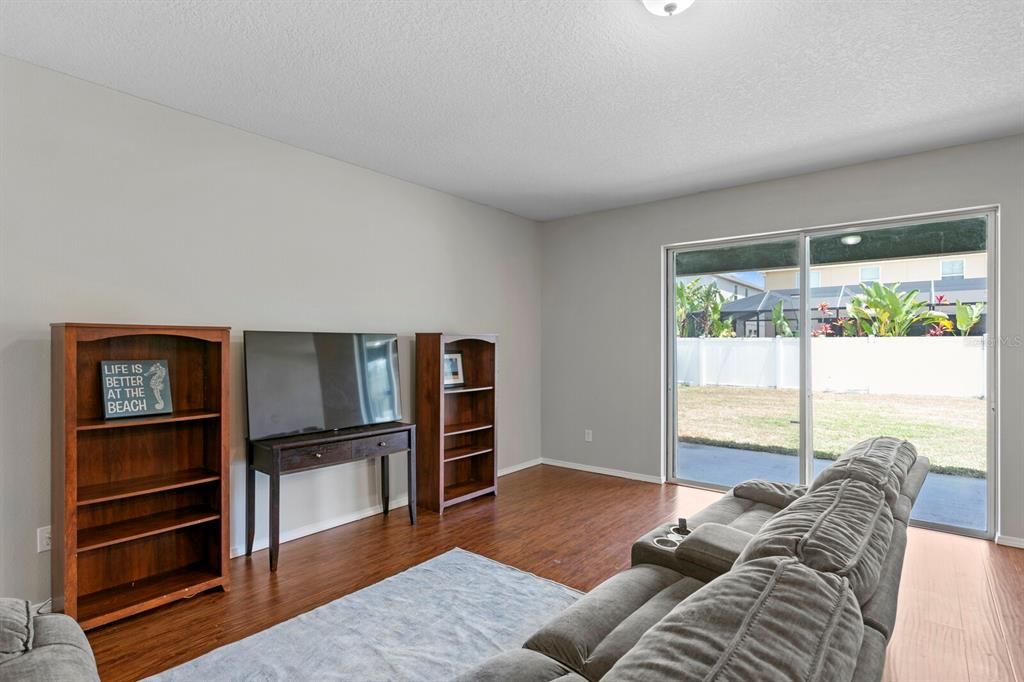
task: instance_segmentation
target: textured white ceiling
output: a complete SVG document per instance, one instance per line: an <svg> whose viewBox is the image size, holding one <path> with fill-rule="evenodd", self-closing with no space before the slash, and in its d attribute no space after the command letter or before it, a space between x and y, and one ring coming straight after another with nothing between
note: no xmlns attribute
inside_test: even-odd
<svg viewBox="0 0 1024 682"><path fill-rule="evenodd" d="M1024 0L698 0L690 10L673 18L652 17L637 0L354 0L330 2L160 1L49 2L1 0L0 52L169 106L531 218L542 220L1024 131Z"/></svg>

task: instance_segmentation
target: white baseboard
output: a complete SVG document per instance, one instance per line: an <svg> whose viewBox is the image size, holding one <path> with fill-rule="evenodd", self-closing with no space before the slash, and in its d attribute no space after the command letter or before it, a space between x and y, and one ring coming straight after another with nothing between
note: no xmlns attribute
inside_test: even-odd
<svg viewBox="0 0 1024 682"><path fill-rule="evenodd" d="M1011 547L1024 549L1024 538L1020 538L998 534L995 538L995 543L1001 545Z"/></svg>
<svg viewBox="0 0 1024 682"><path fill-rule="evenodd" d="M543 463L542 458L536 458L531 460L530 460L506 467L498 470L497 474L499 477L529 468Z"/></svg>
<svg viewBox="0 0 1024 682"><path fill-rule="evenodd" d="M382 508L379 504L353 512L281 532L280 540L282 544L293 540L378 514L382 513ZM393 514L396 508L408 505L408 495L403 495L390 500L389 508ZM269 538L258 538L254 544L253 551L265 549L269 547ZM230 554L232 558L246 554L244 545L230 547Z"/></svg>
<svg viewBox="0 0 1024 682"><path fill-rule="evenodd" d="M646 475L614 469L599 467L571 462L546 458L541 458L540 464L549 465L594 473L647 482L660 484L666 482L659 476Z"/></svg>

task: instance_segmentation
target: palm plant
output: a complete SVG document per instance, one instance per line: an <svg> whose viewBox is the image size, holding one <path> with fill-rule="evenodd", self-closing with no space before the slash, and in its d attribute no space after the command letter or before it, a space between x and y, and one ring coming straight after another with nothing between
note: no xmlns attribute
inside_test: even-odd
<svg viewBox="0 0 1024 682"><path fill-rule="evenodd" d="M677 283L676 288L676 319L679 325L679 329L678 333L680 337L685 337L690 326L688 323L688 318L689 314L698 311L700 304L700 291L703 287L698 279L684 283Z"/></svg>
<svg viewBox="0 0 1024 682"><path fill-rule="evenodd" d="M793 337L795 334L783 312L783 301L779 300L772 309L772 323L775 330L776 336L783 337Z"/></svg>
<svg viewBox="0 0 1024 682"><path fill-rule="evenodd" d="M717 284L712 283L703 288L700 294L700 300L702 304L703 312L701 336L710 337L728 336L732 329L732 317L725 321L721 320L722 307L727 299L727 295L718 288Z"/></svg>
<svg viewBox="0 0 1024 682"><path fill-rule="evenodd" d="M956 308L956 327L962 336L967 336L974 327L980 322L984 309L984 303L963 304L958 299L955 304Z"/></svg>
<svg viewBox="0 0 1024 682"><path fill-rule="evenodd" d="M855 321L854 329L860 334L887 337L907 336L912 326L916 324L942 324L942 320L948 320L946 315L928 309L928 304L917 299L919 291L915 289L904 293L898 291L899 283L888 286L879 282L860 283L862 292L852 296L847 308Z"/></svg>

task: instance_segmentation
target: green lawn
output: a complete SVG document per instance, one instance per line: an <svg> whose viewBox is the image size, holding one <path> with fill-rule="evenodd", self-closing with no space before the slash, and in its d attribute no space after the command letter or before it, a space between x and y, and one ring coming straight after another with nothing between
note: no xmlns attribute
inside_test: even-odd
<svg viewBox="0 0 1024 682"><path fill-rule="evenodd" d="M815 456L833 459L862 439L883 435L905 438L914 444L920 454L930 458L932 471L984 478L986 466L986 401L972 398L826 393L813 394ZM679 387L678 391L679 438L686 441L795 455L799 444L798 390L730 387Z"/></svg>

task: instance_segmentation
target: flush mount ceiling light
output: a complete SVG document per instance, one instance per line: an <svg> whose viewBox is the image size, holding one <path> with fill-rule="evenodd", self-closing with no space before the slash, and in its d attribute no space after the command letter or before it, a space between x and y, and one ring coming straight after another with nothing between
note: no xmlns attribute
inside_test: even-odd
<svg viewBox="0 0 1024 682"><path fill-rule="evenodd" d="M681 13L687 9L693 4L695 0L642 0L643 5L651 13L658 16L672 16Z"/></svg>
<svg viewBox="0 0 1024 682"><path fill-rule="evenodd" d="M852 246L859 244L863 238L860 235L854 234L842 236L840 240L844 245Z"/></svg>

